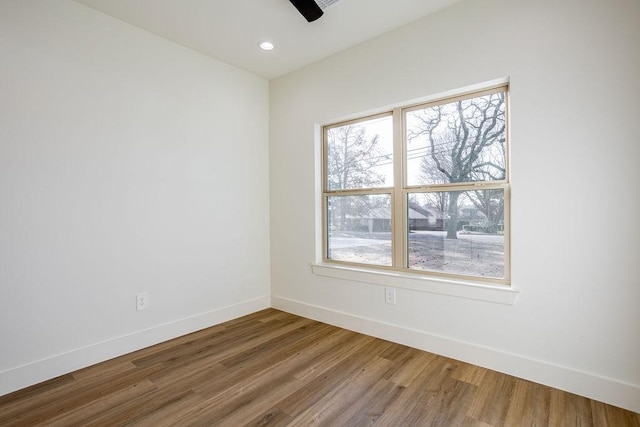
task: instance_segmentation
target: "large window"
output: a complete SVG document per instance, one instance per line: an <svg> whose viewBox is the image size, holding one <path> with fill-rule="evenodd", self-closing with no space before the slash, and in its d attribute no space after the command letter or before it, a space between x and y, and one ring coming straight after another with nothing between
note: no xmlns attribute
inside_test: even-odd
<svg viewBox="0 0 640 427"><path fill-rule="evenodd" d="M476 279L497 283L509 283L509 232L508 87L502 86L480 92L397 109L383 114L325 126L323 130L323 201L324 261L346 264L417 272L461 279Z"/></svg>

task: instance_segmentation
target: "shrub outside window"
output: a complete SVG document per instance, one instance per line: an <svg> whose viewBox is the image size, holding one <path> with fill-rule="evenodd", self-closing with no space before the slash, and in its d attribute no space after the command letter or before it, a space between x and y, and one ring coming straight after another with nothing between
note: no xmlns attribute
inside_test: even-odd
<svg viewBox="0 0 640 427"><path fill-rule="evenodd" d="M501 86L482 91L393 110L379 115L328 125L323 128L323 261L405 271L437 276L508 284L510 279L509 256L509 235L508 86Z"/></svg>

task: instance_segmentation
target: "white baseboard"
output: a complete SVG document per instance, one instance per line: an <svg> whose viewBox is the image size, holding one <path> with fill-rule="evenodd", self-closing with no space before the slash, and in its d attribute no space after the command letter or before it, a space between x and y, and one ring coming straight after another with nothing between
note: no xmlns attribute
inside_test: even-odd
<svg viewBox="0 0 640 427"><path fill-rule="evenodd" d="M480 346L474 344L395 325L285 298L272 296L271 303L273 308L361 333L452 358L579 395L636 412L640 412L640 390L639 386L557 365L520 355Z"/></svg>
<svg viewBox="0 0 640 427"><path fill-rule="evenodd" d="M0 396L67 373L135 351L230 320L265 309L270 307L270 296L263 296L255 299L224 307L186 318L170 322L113 339L94 344L65 353L0 372Z"/></svg>

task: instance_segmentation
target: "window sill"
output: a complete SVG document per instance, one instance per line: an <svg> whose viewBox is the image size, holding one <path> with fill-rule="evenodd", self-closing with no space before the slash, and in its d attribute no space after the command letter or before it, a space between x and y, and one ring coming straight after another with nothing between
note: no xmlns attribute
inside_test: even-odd
<svg viewBox="0 0 640 427"><path fill-rule="evenodd" d="M477 282L442 279L429 276L392 271L353 267L323 263L312 263L311 267L314 274L321 276L400 288L470 299L509 305L515 304L519 291L508 286L488 285Z"/></svg>

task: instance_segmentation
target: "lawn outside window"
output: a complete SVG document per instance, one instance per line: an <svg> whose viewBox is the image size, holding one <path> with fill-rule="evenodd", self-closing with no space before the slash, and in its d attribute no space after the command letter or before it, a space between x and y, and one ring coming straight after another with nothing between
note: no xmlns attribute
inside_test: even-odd
<svg viewBox="0 0 640 427"><path fill-rule="evenodd" d="M494 285L510 285L510 216L508 98L508 86L504 84L455 97L394 109L388 112L324 126L322 146L322 204L323 264L413 274L440 279Z"/></svg>

